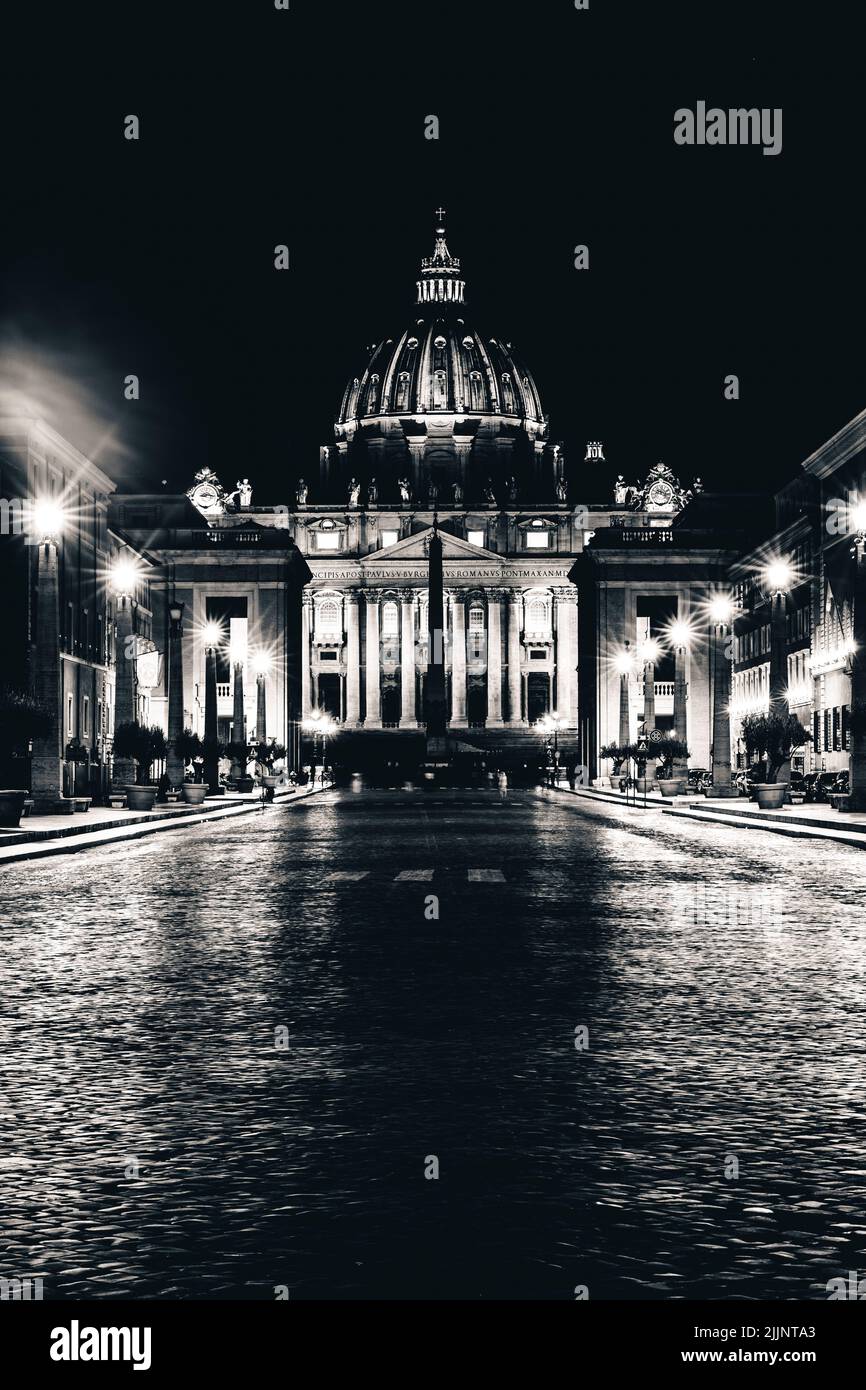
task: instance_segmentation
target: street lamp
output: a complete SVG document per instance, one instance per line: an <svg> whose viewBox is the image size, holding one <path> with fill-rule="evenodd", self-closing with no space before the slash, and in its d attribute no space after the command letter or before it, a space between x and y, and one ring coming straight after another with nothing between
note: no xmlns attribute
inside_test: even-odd
<svg viewBox="0 0 866 1390"><path fill-rule="evenodd" d="M169 620L168 719L168 737L169 745L166 762L166 772L172 787L181 786L184 776L184 760L174 751L174 742L183 734L184 694L182 650L182 623L184 604L173 599L168 606Z"/></svg>
<svg viewBox="0 0 866 1390"><path fill-rule="evenodd" d="M204 767L203 776L211 795L220 795L219 770L218 718L217 701L217 651L224 639L223 627L215 621L207 621L202 630L202 638L205 649L205 717L204 742Z"/></svg>
<svg viewBox="0 0 866 1390"><path fill-rule="evenodd" d="M62 505L51 498L37 498L32 507L31 522L34 536L38 541L37 572L37 593L34 665L35 694L47 710L49 723L44 733L33 741L30 788L38 810L55 810L55 804L63 792L63 707L60 644L59 571L58 545L66 524L66 516Z"/></svg>
<svg viewBox="0 0 866 1390"><path fill-rule="evenodd" d="M771 599L770 699L769 712L784 717L789 713L787 698L787 646L785 626L786 612L786 597L794 578L793 569L784 558L777 558L768 563L764 571L764 582ZM784 767L780 775L780 781L784 772Z"/></svg>
<svg viewBox="0 0 866 1390"><path fill-rule="evenodd" d="M323 778L327 767L327 737L337 727L326 713L318 709L311 712L309 719L303 722L303 728L313 735L313 764L315 776L317 739L321 736L322 740L322 768Z"/></svg>
<svg viewBox="0 0 866 1390"><path fill-rule="evenodd" d="M669 624L667 631L668 638L674 649L675 671L673 708L674 728L674 737L683 743L687 743L688 718L687 713L687 693L686 668L688 651L694 638L694 629L688 621L678 618ZM672 770L675 777L687 775L687 761L684 756L673 760Z"/></svg>
<svg viewBox="0 0 866 1390"><path fill-rule="evenodd" d="M116 597L115 614L116 645L115 652L115 729L122 724L136 723L138 714L138 698L136 665L137 649L134 614L136 588L140 578L140 572L134 558L127 552L121 552L113 561L108 576L110 585ZM121 758L114 761L113 776L115 784L121 786L135 782L134 764L132 758Z"/></svg>
<svg viewBox="0 0 866 1390"><path fill-rule="evenodd" d="M737 788L731 784L731 662L728 650L729 630L735 614L734 604L728 595L719 592L711 598L708 604L708 612L712 628L714 650L713 657L712 750L712 793L714 797L726 798L738 795Z"/></svg>
<svg viewBox="0 0 866 1390"><path fill-rule="evenodd" d="M270 655L265 652L257 652L252 659L252 668L256 677L257 708L256 713L256 738L259 743L265 743L267 736L266 683L266 678L272 668L272 661Z"/></svg>
<svg viewBox="0 0 866 1390"><path fill-rule="evenodd" d="M623 650L617 654L614 660L614 665L620 676L619 703L619 742L621 746L629 743L630 737L629 681L634 665L634 658L629 649L629 642L625 641Z"/></svg>
<svg viewBox="0 0 866 1390"><path fill-rule="evenodd" d="M655 666L660 654L660 645L654 638L648 637L639 645L638 656L642 664L643 670L644 714L643 723L648 735L652 733L655 726Z"/></svg>

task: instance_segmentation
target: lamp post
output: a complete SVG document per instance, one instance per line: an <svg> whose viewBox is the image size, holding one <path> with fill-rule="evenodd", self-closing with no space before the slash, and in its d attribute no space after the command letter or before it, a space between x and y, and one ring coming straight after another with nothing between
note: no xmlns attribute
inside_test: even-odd
<svg viewBox="0 0 866 1390"><path fill-rule="evenodd" d="M693 636L693 631L688 621L678 620L669 625L669 638L674 649L675 663L674 695L673 702L674 737L687 744L688 719L687 710L688 689L686 676L687 668L687 655ZM687 775L687 758L680 757L673 760L672 770L675 777L683 777Z"/></svg>
<svg viewBox="0 0 866 1390"><path fill-rule="evenodd" d="M31 789L37 810L52 810L63 790L63 710L62 667L60 651L59 580L58 546L66 522L62 506L50 499L36 500L33 509L32 526L38 541L37 572L36 639L34 658L35 697L46 707L51 725L43 735L34 739L31 766Z"/></svg>
<svg viewBox="0 0 866 1390"><path fill-rule="evenodd" d="M567 720L560 718L556 713L549 713L541 718L538 722L539 729L545 737L545 746L550 750L552 757L552 774L551 781L555 784L559 757L558 744L558 730L567 728Z"/></svg>
<svg viewBox="0 0 866 1390"><path fill-rule="evenodd" d="M333 731L335 726L332 720L320 710L314 710L307 721L304 721L304 729L313 736L313 773L315 777L317 738L322 737L322 766L323 778L327 767L327 735Z"/></svg>
<svg viewBox="0 0 866 1390"><path fill-rule="evenodd" d="M620 676L619 699L619 745L627 745L630 741L629 682L633 664L633 657L629 650L629 641L624 643L624 651L616 657L616 667Z"/></svg>
<svg viewBox="0 0 866 1390"><path fill-rule="evenodd" d="M244 663L240 651L232 651L233 687L233 725L232 742L237 746L246 743L245 711L244 702ZM236 781L246 776L246 762L236 755L232 760L231 775Z"/></svg>
<svg viewBox="0 0 866 1390"><path fill-rule="evenodd" d="M185 761L175 752L174 742L183 733L184 701L184 692L182 654L182 622L184 605L174 600L169 605L170 630L169 635L168 708L168 738L169 744L166 762L166 772L172 787L181 786L184 776Z"/></svg>
<svg viewBox="0 0 866 1390"><path fill-rule="evenodd" d="M777 559L766 566L764 580L771 599L771 639L769 685L769 714L785 718L789 715L786 622L786 601L793 577L793 572L787 560ZM790 783L790 758L780 766L777 778L778 783Z"/></svg>
<svg viewBox="0 0 866 1390"><path fill-rule="evenodd" d="M643 668L644 702L644 726L649 737L655 726L655 667L660 651L658 642L651 638L647 638L640 646L639 653Z"/></svg>
<svg viewBox="0 0 866 1390"><path fill-rule="evenodd" d="M726 595L718 594L710 601L709 612L713 635L712 773L712 796L722 798L738 796L737 788L732 785L731 768L730 708L731 694L731 665L726 648L734 613L733 603Z"/></svg>
<svg viewBox="0 0 866 1390"><path fill-rule="evenodd" d="M135 593L141 572L128 552L117 556L110 570L110 583L116 597L116 640L114 717L115 729L121 724L137 722L136 645L134 626ZM112 777L116 786L135 783L135 767L133 758L125 757L114 760Z"/></svg>
<svg viewBox="0 0 866 1390"><path fill-rule="evenodd" d="M221 626L215 622L207 622L203 631L203 639L205 650L205 710L203 779L208 785L208 795L222 794L219 779L219 756L217 700L217 649L222 644L223 634Z"/></svg>
<svg viewBox="0 0 866 1390"><path fill-rule="evenodd" d="M851 683L851 742L849 762L849 810L866 811L866 502L860 502L852 510L852 520L855 532L852 554L855 568L852 625L853 649L850 655Z"/></svg>
<svg viewBox="0 0 866 1390"><path fill-rule="evenodd" d="M256 676L256 738L259 743L265 743L267 739L266 678L271 668L271 659L266 653L258 653L253 660L253 666Z"/></svg>

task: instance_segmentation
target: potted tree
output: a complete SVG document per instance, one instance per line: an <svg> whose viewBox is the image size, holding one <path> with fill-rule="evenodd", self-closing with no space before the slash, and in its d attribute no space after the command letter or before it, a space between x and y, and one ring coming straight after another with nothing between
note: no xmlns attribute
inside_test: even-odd
<svg viewBox="0 0 866 1390"><path fill-rule="evenodd" d="M0 752L3 758L3 782L9 778L13 785L0 788L0 826L17 828L28 793L26 787L14 786L15 782L27 782L27 759L32 739L49 734L51 727L51 716L48 708L26 692L8 686L0 692Z"/></svg>
<svg viewBox="0 0 866 1390"><path fill-rule="evenodd" d="M274 765L285 757L286 748L274 740L269 742L263 741L255 745L255 757L257 766L260 770L258 774L262 785L268 788L275 788L280 779L274 771Z"/></svg>
<svg viewBox="0 0 866 1390"><path fill-rule="evenodd" d="M201 805L208 791L208 785L200 778L203 765L203 743L199 736L187 727L173 741L174 752L184 763L185 770L191 764L194 770L192 781L184 780L181 789L184 802L193 805Z"/></svg>
<svg viewBox="0 0 866 1390"><path fill-rule="evenodd" d="M613 764L610 779L596 779L598 783L603 784L607 781L611 786L619 779L623 763L627 760L629 753L628 745L622 745L616 742L611 742L601 748L600 753L601 758L606 758L611 760Z"/></svg>
<svg viewBox="0 0 866 1390"><path fill-rule="evenodd" d="M230 741L226 748L226 755L232 759L232 773L235 789L241 793L248 793L252 791L254 786L254 778L247 773L247 765L254 750L246 740Z"/></svg>
<svg viewBox="0 0 866 1390"><path fill-rule="evenodd" d="M669 798L684 794L687 788L687 775L683 773L675 773L674 767L675 763L685 761L690 755L690 751L684 740L672 736L664 737L653 745L653 753L659 764L657 779L662 796Z"/></svg>
<svg viewBox="0 0 866 1390"><path fill-rule="evenodd" d="M644 794L653 790L655 783L654 778L648 778L646 774L647 763L652 754L652 750L646 741L640 740L623 746L622 750L625 759L634 761L636 769L635 786L638 792Z"/></svg>
<svg viewBox="0 0 866 1390"><path fill-rule="evenodd" d="M137 783L124 786L127 797L127 804L130 810L152 811L158 787L151 779L152 767L155 760L165 757L167 745L164 733L158 726L142 726L136 720L118 725L114 737L114 753L121 757L132 758L136 762L137 774Z"/></svg>
<svg viewBox="0 0 866 1390"><path fill-rule="evenodd" d="M784 805L790 782L778 779L782 768L789 764L792 752L806 744L812 737L793 713L781 714L771 712L745 715L742 720L742 738L750 758L754 755L766 765L766 781L755 783L754 788L757 803L763 809L777 809Z"/></svg>

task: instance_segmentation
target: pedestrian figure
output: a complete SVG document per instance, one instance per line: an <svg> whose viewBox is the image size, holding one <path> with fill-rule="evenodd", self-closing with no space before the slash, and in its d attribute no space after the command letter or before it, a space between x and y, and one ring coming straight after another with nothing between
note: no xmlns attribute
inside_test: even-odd
<svg viewBox="0 0 866 1390"><path fill-rule="evenodd" d="M503 770L501 770L498 775L498 783L500 799L504 801L507 797L507 792L508 782L507 773Z"/></svg>

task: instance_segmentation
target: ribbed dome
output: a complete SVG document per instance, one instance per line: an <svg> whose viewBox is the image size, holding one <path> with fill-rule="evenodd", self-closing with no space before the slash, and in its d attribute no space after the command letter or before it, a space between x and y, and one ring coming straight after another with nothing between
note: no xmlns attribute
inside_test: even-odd
<svg viewBox="0 0 866 1390"><path fill-rule="evenodd" d="M349 383L344 394L337 425L366 422L383 415L411 416L438 413L495 415L526 418L541 423L542 411L537 388L526 367L516 358L510 344L481 334L447 311L445 316L419 318L396 340L390 338L377 345L364 372Z"/></svg>
<svg viewBox="0 0 866 1390"><path fill-rule="evenodd" d="M337 439L353 434L359 426L372 427L378 418L450 414L506 417L513 422L532 422L534 435L544 420L536 384L507 341L475 331L462 316L464 288L459 259L451 256L445 243L444 214L439 209L434 256L423 259L418 286L418 316L398 339L388 338L375 347L364 371L346 386L336 423Z"/></svg>

